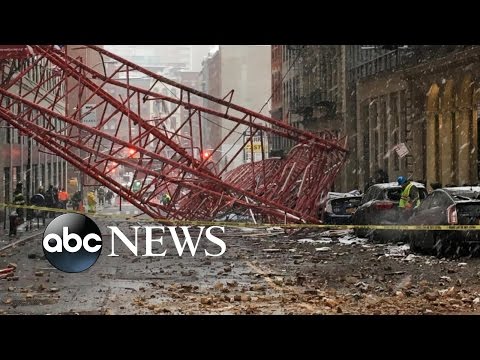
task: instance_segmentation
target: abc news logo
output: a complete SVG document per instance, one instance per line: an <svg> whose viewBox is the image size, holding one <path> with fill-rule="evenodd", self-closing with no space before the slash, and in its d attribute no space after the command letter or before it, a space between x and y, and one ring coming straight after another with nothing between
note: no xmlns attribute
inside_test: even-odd
<svg viewBox="0 0 480 360"><path fill-rule="evenodd" d="M62 271L70 273L78 273L86 270L95 264L102 252L102 235L98 227L93 220L82 214L63 214L52 221L47 227L44 233L43 246L45 257L53 266ZM196 254L204 229L206 239L221 249L216 253L211 253L206 249L204 249L205 256L219 257L226 251L225 242L211 233L214 228L219 229L224 233L224 227L216 226L207 227L199 226L200 232L194 245L188 226L181 226L184 237L183 242L177 232L177 227L169 226L167 228L175 245L177 253L181 258L187 245L193 258ZM138 257L138 238L140 226L131 226L135 231L135 238L133 242L116 226L107 226L111 231L111 252L108 256L116 257L115 248L115 239L118 238L134 255ZM153 243L157 242L163 245L163 236L153 239L153 230L159 229L165 234L165 226L145 226L145 252L144 256L149 257L166 256L167 250L160 253L154 253Z"/></svg>

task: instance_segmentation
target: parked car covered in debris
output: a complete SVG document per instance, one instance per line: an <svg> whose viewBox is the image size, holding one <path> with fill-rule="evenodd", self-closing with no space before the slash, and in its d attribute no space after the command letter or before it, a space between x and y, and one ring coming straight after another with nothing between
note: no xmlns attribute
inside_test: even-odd
<svg viewBox="0 0 480 360"><path fill-rule="evenodd" d="M467 187L450 187L435 190L428 196L415 211L408 221L409 225L480 225L480 186L469 186ZM480 230L460 230L456 231L442 230L410 230L409 235L410 247L412 251L432 253L439 257L448 256L456 256L471 254L477 254L480 249Z"/></svg>
<svg viewBox="0 0 480 360"><path fill-rule="evenodd" d="M400 225L406 221L400 212L404 210L399 209L399 203L402 191L402 187L396 182L375 184L369 187L363 197L361 204L352 216L352 223L355 225ZM357 237L368 237L373 240L394 241L401 240L405 235L401 232L394 230L376 230L355 228L354 232ZM416 182L412 182L419 191L419 197L421 201L426 198L428 194L424 185Z"/></svg>
<svg viewBox="0 0 480 360"><path fill-rule="evenodd" d="M362 194L358 191L354 191L347 193L329 192L325 207L323 214L323 222L326 224L351 224L352 219L352 215L357 209L360 204L362 199Z"/></svg>
<svg viewBox="0 0 480 360"><path fill-rule="evenodd" d="M232 213L230 214L229 214L216 218L215 221L224 222L228 221L245 222L251 222L253 217L241 214Z"/></svg>

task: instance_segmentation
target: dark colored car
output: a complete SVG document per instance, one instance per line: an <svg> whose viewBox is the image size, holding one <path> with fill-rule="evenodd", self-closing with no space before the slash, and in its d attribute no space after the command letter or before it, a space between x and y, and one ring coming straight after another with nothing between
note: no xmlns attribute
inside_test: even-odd
<svg viewBox="0 0 480 360"><path fill-rule="evenodd" d="M412 225L480 225L480 186L470 186L468 187L452 187L435 190L428 196L414 212L408 223ZM410 247L412 251L432 253L439 257L461 255L473 254L477 253L480 248L480 231L476 230L462 230L458 231L440 230L423 230L421 231L413 230L409 232Z"/></svg>
<svg viewBox="0 0 480 360"><path fill-rule="evenodd" d="M325 224L351 224L352 215L356 210L360 204L362 199L362 195L358 192L345 193L329 192L328 195L328 199L326 203L325 210L323 216L323 220Z"/></svg>
<svg viewBox="0 0 480 360"><path fill-rule="evenodd" d="M396 182L371 185L366 192L363 197L361 204L351 218L354 225L398 225L406 223L407 219L404 210L398 207L402 191L401 186ZM361 237L369 237L373 240L392 241L397 241L402 240L405 236L403 233L395 230L384 230L354 229L355 235ZM419 196L421 201L426 198L428 194L423 184L412 182L419 191Z"/></svg>

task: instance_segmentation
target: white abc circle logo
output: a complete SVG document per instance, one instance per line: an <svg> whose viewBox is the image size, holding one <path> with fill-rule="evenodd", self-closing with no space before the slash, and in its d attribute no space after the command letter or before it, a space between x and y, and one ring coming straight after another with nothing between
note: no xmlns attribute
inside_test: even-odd
<svg viewBox="0 0 480 360"><path fill-rule="evenodd" d="M93 220L82 214L64 214L51 221L45 230L42 243L46 259L56 268L62 271L72 273L76 273L84 271L91 267L98 259L101 253L102 245L102 238L100 230Z"/></svg>
<svg viewBox="0 0 480 360"><path fill-rule="evenodd" d="M63 239L58 235L53 233L46 236L43 241L43 246L45 250L51 253L62 252L63 248L70 253L74 253L78 251L83 247L87 252L94 253L100 250L102 246L97 243L101 243L102 239L98 235L91 233L86 236L82 240L80 236L73 233L69 234L67 227L63 227ZM89 241L94 239L98 245L90 246ZM71 247L70 243L71 239L75 241L75 245ZM53 246L50 244L51 240L55 240L55 245Z"/></svg>

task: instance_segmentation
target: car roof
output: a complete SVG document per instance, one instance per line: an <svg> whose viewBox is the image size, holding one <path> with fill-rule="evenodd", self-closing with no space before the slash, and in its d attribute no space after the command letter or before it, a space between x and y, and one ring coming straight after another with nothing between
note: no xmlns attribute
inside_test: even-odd
<svg viewBox="0 0 480 360"><path fill-rule="evenodd" d="M447 187L441 189L448 191L446 192L480 192L480 186L461 186L457 187Z"/></svg>
<svg viewBox="0 0 480 360"><path fill-rule="evenodd" d="M453 200L457 202L466 201L470 201L474 200L478 201L480 196L480 186L462 186L460 187L452 187L437 189L445 192L452 197Z"/></svg>
<svg viewBox="0 0 480 360"><path fill-rule="evenodd" d="M383 189L396 188L400 188L401 186L397 183L399 182L390 182L388 183L380 183L372 185L372 187L375 187ZM417 182L413 182L413 180L411 183L418 188L423 188L424 190L425 186L422 184Z"/></svg>
<svg viewBox="0 0 480 360"><path fill-rule="evenodd" d="M328 193L328 197L329 199L348 198L353 198L357 197L361 198L362 196L361 194L347 193L334 192L330 192Z"/></svg>

